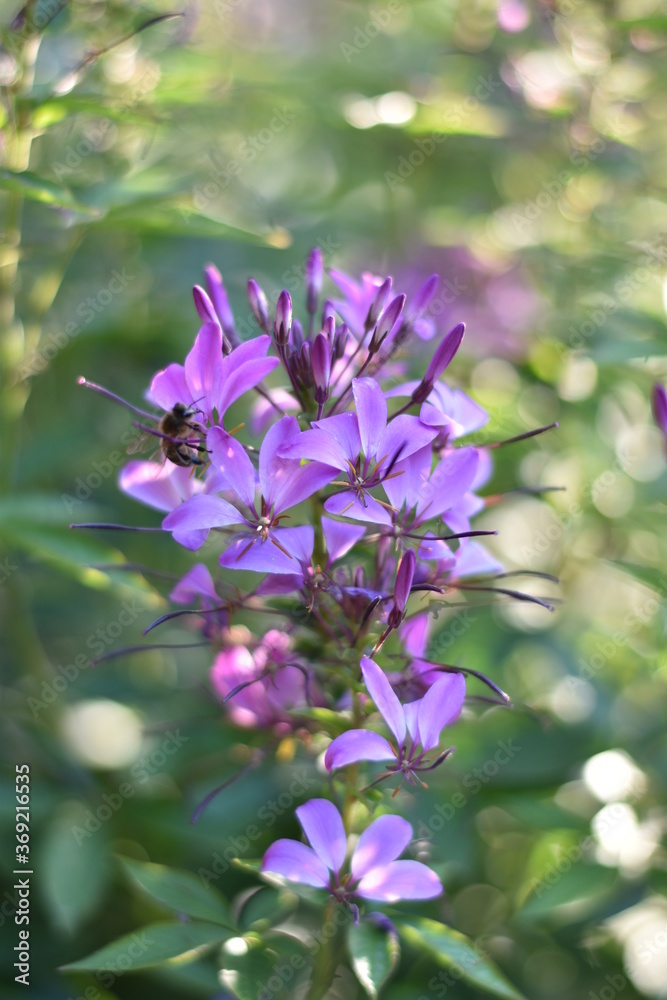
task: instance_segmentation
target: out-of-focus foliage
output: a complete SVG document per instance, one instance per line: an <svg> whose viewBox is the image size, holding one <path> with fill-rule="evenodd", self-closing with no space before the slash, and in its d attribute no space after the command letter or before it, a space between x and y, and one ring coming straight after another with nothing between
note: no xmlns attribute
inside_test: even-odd
<svg viewBox="0 0 667 1000"><path fill-rule="evenodd" d="M91 658L138 641L188 560L167 538L68 532L72 520L159 524L115 489L131 417L75 385L82 373L139 402L153 371L183 356L197 327L190 291L209 259L221 267L243 333L252 326L242 291L251 272L275 298L281 287L302 296L301 261L317 242L328 266L392 273L408 289L434 270L442 274L438 326L467 321L467 354L452 372L492 414L487 441L558 420L560 430L506 450L490 492L521 486L566 486L542 498L510 493L484 515L507 567L559 573L562 602L553 616L533 606L495 603L440 619L433 645L454 662L487 672L526 710L473 712L456 729L457 753L419 796L403 791L396 801L449 892L427 912L475 942L440 941L416 903L399 954L376 942L340 939L350 955L374 953L357 982L342 979L329 996L363 996L370 977L388 1000L479 996L486 959L530 998L666 996L667 908L664 902L665 676L665 458L648 404L651 381L667 376L663 286L667 256L665 182L667 17L660 2L381 0L378 4L240 0L191 3L177 19L169 3L28 1L24 11L4 0L0 65L3 166L0 170L2 370L0 573L5 754L10 774L3 785L2 932L13 947L14 764L32 764L32 991L41 998L184 997L255 996L316 934L321 911L258 881L251 863L277 836L296 836L294 809L320 780L318 748L288 743L216 798L193 828L188 820L205 794L255 759L246 734L227 726L207 684L208 650L155 651L91 666ZM130 935L101 965L116 972L53 971ZM166 963L140 972L142 946L134 931L149 926ZM2 952L8 997L18 995L11 946ZM163 642L187 643L190 632L174 623L161 633ZM261 937L276 950L273 964L252 953ZM269 995L293 996L286 973ZM186 898L179 919L171 878ZM271 930L290 921L296 938ZM268 623L239 619L258 632Z"/></svg>

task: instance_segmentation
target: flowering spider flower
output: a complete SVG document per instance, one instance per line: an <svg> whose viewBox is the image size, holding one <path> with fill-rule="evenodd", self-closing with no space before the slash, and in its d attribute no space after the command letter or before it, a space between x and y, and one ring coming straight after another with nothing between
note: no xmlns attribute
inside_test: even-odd
<svg viewBox="0 0 667 1000"><path fill-rule="evenodd" d="M238 507L221 497L209 495L192 497L170 513L163 522L163 528L172 532L175 539L189 548L198 548L205 540L211 528L245 524L247 529L239 533L221 557L221 564L227 568L252 569L262 572L294 572L297 565L290 548L297 548L299 561L305 558L309 542L312 551L313 528L308 525L298 528L280 528L286 510L306 499L329 482L335 473L334 469L319 462L301 466L299 459L281 457L281 447L300 432L295 417L285 416L268 431L259 450L259 482L261 497L256 504L257 474L244 447L221 428L211 428L207 438L213 468L218 477L219 489L229 489L234 495ZM275 550L267 553L265 543L271 541ZM195 532L198 545L190 544Z"/></svg>
<svg viewBox="0 0 667 1000"><path fill-rule="evenodd" d="M377 733L366 730L350 730L333 740L325 753L325 765L329 771L361 761L393 761L374 784L398 773L402 777L396 792L406 778L412 785L425 784L418 778L418 773L429 771L440 765L452 751L448 749L431 758L426 755L438 747L441 730L456 720L460 713L465 695L465 678L459 673L449 674L435 681L421 699L402 705L385 674L374 661L365 656L361 659L361 669L368 692L395 738L395 745Z"/></svg>
<svg viewBox="0 0 667 1000"><path fill-rule="evenodd" d="M294 722L288 710L322 702L321 695L313 690L312 678L303 666L294 664L290 637L277 630L270 630L252 652L246 646L238 645L226 648L218 654L211 669L210 677L215 691L227 705L232 721L243 727L273 728L277 734L284 735L294 730Z"/></svg>
<svg viewBox="0 0 667 1000"><path fill-rule="evenodd" d="M287 456L320 460L347 474L347 480L334 480L332 484L344 488L325 502L325 509L332 514L343 514L356 503L370 511L375 511L383 505L367 492L395 475L392 470L398 459L408 457L418 450L430 445L440 429L426 426L417 416L401 415L389 423L386 399L380 385L372 377L351 380L356 412L333 415L314 422L311 430L305 431L287 445L281 453Z"/></svg>
<svg viewBox="0 0 667 1000"><path fill-rule="evenodd" d="M346 837L342 818L333 804L326 799L312 799L296 809L296 815L311 846L289 839L278 840L269 847L264 856L261 871L280 875L291 881L327 890L333 899L351 908L358 918L358 910L352 899L357 898L392 903L402 900L417 900L435 898L443 892L443 886L436 874L424 864L410 860L397 860L412 839L412 827L405 819L392 815L380 816L362 833L351 858L349 874L341 874L346 854Z"/></svg>

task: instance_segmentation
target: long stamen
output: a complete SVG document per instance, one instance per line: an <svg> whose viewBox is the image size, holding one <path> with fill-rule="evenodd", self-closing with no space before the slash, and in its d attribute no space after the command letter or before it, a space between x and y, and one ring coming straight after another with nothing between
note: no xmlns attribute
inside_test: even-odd
<svg viewBox="0 0 667 1000"><path fill-rule="evenodd" d="M499 448L524 440L534 437L552 429L558 428L558 422L554 422L548 425L542 426L507 439L497 442L481 445L478 447L493 448Z"/></svg>
<svg viewBox="0 0 667 1000"><path fill-rule="evenodd" d="M96 391L125 407L133 411L139 415L152 420L156 419L154 414L149 413L137 407L105 388L89 381L83 377L78 377L78 384Z"/></svg>

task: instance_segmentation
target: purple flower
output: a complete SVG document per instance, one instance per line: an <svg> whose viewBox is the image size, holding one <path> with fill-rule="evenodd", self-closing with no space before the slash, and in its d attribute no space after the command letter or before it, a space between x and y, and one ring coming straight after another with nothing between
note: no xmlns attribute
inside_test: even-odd
<svg viewBox="0 0 667 1000"><path fill-rule="evenodd" d="M226 648L218 654L211 669L211 681L221 700L229 697L227 704L232 721L243 727L274 727L279 734L285 734L294 728L294 722L289 713L291 709L306 705L314 693L305 668L291 664L292 644L289 636L277 630L269 630L252 653L245 646L239 645ZM322 701L318 694L317 703Z"/></svg>
<svg viewBox="0 0 667 1000"><path fill-rule="evenodd" d="M439 765L450 752L438 753L434 759L426 758L427 754L438 747L442 729L456 720L460 713L465 695L465 679L462 674L448 674L435 681L421 699L402 705L385 674L375 662L364 656L361 661L362 674L370 695L395 738L395 745L376 733L365 730L350 730L333 740L325 753L325 765L329 771L360 761L393 761L379 780L394 774L401 774L401 782L407 778L413 784L421 783L416 773L430 770Z"/></svg>
<svg viewBox="0 0 667 1000"><path fill-rule="evenodd" d="M178 403L199 408L212 424L214 409L220 422L228 407L246 392L254 387L280 363L277 358L265 358L271 342L269 336L261 336L242 344L223 357L223 337L220 325L216 322L206 322L199 331L194 344L183 365L174 363L156 374L147 395L151 402L169 412Z"/></svg>
<svg viewBox="0 0 667 1000"><path fill-rule="evenodd" d="M329 513L340 514L356 499L361 507L371 512L384 509L367 491L383 482L398 458L404 458L429 444L439 431L424 424L416 416L402 415L389 422L386 400L378 383L372 378L353 379L352 384L356 413L343 413L315 421L312 428L290 442L283 453L290 456L320 460L346 474L347 480L335 484L345 487L345 492L337 494L326 501L325 508ZM375 521L371 515L364 520Z"/></svg>
<svg viewBox="0 0 667 1000"><path fill-rule="evenodd" d="M430 899L440 895L443 890L440 880L432 870L420 862L397 859L412 840L412 827L404 818L391 815L380 816L362 833L351 858L349 874L340 876L346 856L346 837L342 819L334 805L326 799L313 799L296 809L296 815L311 846L289 839L277 840L267 851L262 862L262 871L280 875L291 881L327 890L339 902L352 906L351 900L356 897L371 900L392 903L402 900Z"/></svg>
<svg viewBox="0 0 667 1000"><path fill-rule="evenodd" d="M285 511L306 499L329 482L335 473L335 469L317 462L302 466L298 458L282 457L281 448L300 432L295 417L285 416L268 431L260 448L258 476L244 446L219 427L212 428L207 435L207 443L211 456L211 467L217 477L217 488L232 491L235 503L218 496L196 496L181 505L165 518L162 526L173 533L176 540L190 548L196 548L203 544L211 528L242 524L246 527L238 534L220 558L221 565L228 568L251 569L261 572L293 573L312 547L313 529L310 525L292 528L279 527ZM200 532L198 546L189 545L183 538L190 538L193 531ZM257 499L258 478L260 495Z"/></svg>

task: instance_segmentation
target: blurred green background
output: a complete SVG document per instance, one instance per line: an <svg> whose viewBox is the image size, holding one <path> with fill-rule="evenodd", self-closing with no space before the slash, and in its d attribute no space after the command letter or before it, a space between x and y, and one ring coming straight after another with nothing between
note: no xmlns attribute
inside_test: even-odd
<svg viewBox="0 0 667 1000"><path fill-rule="evenodd" d="M448 895L428 911L469 936L529 999L667 996L667 906L665 899L666 668L664 599L666 462L648 407L651 383L667 377L664 282L666 258L667 12L658 0L339 2L236 0L190 3L182 17L143 24L174 9L167 3L29 1L27 8L2 0L2 167L0 171L2 367L0 594L4 758L1 933L13 947L14 764L32 764L32 995L46 998L223 997L214 955L111 979L53 971L165 913L130 886L115 855L210 871L218 858L256 859L275 837L296 835L292 806L311 795L321 746L296 744L296 759L268 760L216 799L194 828L189 819L202 796L245 764L262 739L228 727L208 686L209 650L154 651L90 667L90 656L141 640L141 630L166 608L171 575L186 572L191 558L166 537L69 532L69 522L102 520L158 525L159 517L116 491L131 415L76 386L78 375L103 383L138 404L155 370L184 357L197 328L190 291L208 261L221 268L242 333L251 329L244 289L254 274L273 300L282 286L303 302L302 259L318 242L328 267L393 275L398 288L411 291L434 270L444 279L439 330L465 319L468 336L448 375L490 411L491 423L475 440L491 441L558 419L559 430L499 452L491 493L537 484L566 486L541 498L509 494L475 525L500 529L492 547L509 569L547 570L562 577L556 612L513 602L471 609L455 632L451 615L440 615L432 644L450 660L486 672L528 710L472 710L452 735L458 751L420 796L404 791L394 802L415 827ZM417 950L406 949L382 997L484 996ZM292 802L252 845L238 839L282 791ZM221 864L216 885L229 899L258 885L250 874ZM10 946L2 958L8 997L18 995ZM165 627L160 642L196 641L186 626ZM107 802L110 815L87 835L74 836ZM123 561L151 566L165 577L108 567ZM364 996L361 985L345 980L331 996ZM304 792L288 792L295 774L303 776ZM554 593L554 586L537 581L534 593Z"/></svg>

